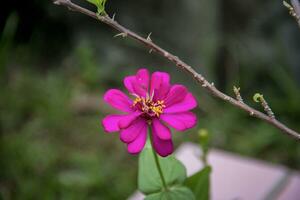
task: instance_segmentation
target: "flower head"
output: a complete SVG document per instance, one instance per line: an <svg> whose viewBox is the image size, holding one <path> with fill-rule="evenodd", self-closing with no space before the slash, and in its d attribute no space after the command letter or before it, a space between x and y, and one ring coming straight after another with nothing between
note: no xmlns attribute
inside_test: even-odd
<svg viewBox="0 0 300 200"><path fill-rule="evenodd" d="M197 106L197 103L193 95L182 85L177 84L173 85L170 84L170 77L168 73L162 72L154 72L151 77L147 69L140 69L136 75L125 77L124 84L127 89L133 98L130 98L120 90L116 89L111 89L106 92L103 99L114 108L120 111L124 112L124 114L115 114L106 116L102 121L102 124L106 132L120 132L120 140L127 144L128 153L136 154L142 151L147 139L148 126L150 127L152 136L152 143L153 147L158 154L162 156L169 156L173 151L173 145L171 131L169 126L179 131L184 131L195 126L197 122L197 118L195 114L189 111Z"/></svg>

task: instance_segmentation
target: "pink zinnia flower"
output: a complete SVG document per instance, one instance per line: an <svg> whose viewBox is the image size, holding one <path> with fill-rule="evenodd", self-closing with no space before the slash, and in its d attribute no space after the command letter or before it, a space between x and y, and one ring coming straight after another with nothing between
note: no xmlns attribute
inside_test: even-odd
<svg viewBox="0 0 300 200"><path fill-rule="evenodd" d="M195 114L189 111L197 106L196 98L182 85L177 84L173 85L170 84L170 77L168 73L162 72L155 72L151 75L151 79L147 69L140 69L136 75L126 77L124 80L124 84L128 91L133 96L133 100L121 91L117 89L111 89L106 92L103 99L114 108L125 113L126 114L115 114L106 116L103 120L102 124L106 132L120 132L120 140L127 144L128 153L136 154L142 151L147 139L148 126L150 127L152 136L152 146L159 155L164 157L170 155L173 151L173 145L171 132L168 125L179 131L184 131L195 126L197 122L197 118Z"/></svg>

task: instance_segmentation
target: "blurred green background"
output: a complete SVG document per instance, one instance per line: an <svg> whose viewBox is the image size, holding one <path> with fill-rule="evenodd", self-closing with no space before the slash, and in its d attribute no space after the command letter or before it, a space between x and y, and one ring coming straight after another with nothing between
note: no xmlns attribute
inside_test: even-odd
<svg viewBox="0 0 300 200"><path fill-rule="evenodd" d="M116 87L124 89L121 82L124 76L135 73L138 68L147 67L152 71L162 70L172 74L172 82L184 84L197 96L199 107L195 110L199 117L198 127L185 133L173 133L176 146L183 142L198 141L196 132L200 128L206 128L211 135L212 146L247 156L290 167L296 169L300 169L300 145L274 128L223 102L210 96L187 75L181 72L170 63L131 40L112 37L118 32L85 16L54 5L50 0L29 0L21 1L13 0L1 5L0 10L0 179L0 192L3 199L124 199L136 189L137 157L129 155L116 134L105 134L100 125L101 118L112 110L102 102L102 94L109 88ZM165 0L109 0L107 4L107 12L111 15L116 12L116 20L146 37L152 31L152 40L181 58L201 72L219 88L226 93L233 95L232 85L240 86L244 101L261 110L260 105L253 102L252 97L255 92L263 93L278 118L296 130L300 130L300 29L280 1L267 0L263 1L255 0L184 0L179 1ZM83 1L74 1L88 8L95 9Z"/></svg>

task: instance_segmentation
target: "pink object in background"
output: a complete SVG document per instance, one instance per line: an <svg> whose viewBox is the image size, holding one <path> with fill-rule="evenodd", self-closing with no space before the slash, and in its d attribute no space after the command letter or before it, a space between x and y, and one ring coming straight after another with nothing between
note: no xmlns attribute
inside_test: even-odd
<svg viewBox="0 0 300 200"><path fill-rule="evenodd" d="M275 165L263 161L242 157L235 154L219 150L213 149L209 152L208 161L212 167L211 182L211 200L261 200L265 199L272 200L300 200L300 172L292 171L283 166ZM199 158L201 152L197 144L185 143L179 147L175 154L178 159L184 164L187 169L188 176L190 176L197 172L202 168L202 164ZM143 200L143 195L137 191L133 196L129 197L129 200Z"/></svg>

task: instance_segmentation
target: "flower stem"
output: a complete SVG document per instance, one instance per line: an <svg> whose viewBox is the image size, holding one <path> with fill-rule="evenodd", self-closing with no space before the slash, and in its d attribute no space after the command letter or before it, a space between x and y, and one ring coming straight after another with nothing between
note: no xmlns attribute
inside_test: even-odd
<svg viewBox="0 0 300 200"><path fill-rule="evenodd" d="M163 188L166 191L168 191L168 188L164 177L163 174L159 161L158 156L153 147L153 141L151 132L149 133L152 147L152 151L154 156L154 158L156 165L158 171L162 182Z"/></svg>

